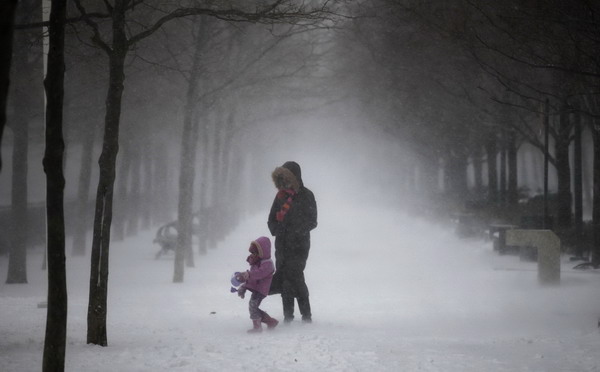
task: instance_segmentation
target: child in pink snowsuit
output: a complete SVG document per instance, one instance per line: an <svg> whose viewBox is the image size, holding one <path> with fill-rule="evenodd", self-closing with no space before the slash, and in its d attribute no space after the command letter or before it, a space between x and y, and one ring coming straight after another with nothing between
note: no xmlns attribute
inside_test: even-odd
<svg viewBox="0 0 600 372"><path fill-rule="evenodd" d="M240 281L245 283L238 288L238 295L243 299L247 290L252 292L249 304L249 311L253 324L253 328L247 331L250 333L262 332L261 322L266 323L269 330L277 326L278 321L270 316L259 308L262 301L269 293L273 274L275 270L273 262L271 259L271 243L269 238L263 236L251 242L249 249L250 254L246 260L250 265L250 269L239 274L237 278Z"/></svg>

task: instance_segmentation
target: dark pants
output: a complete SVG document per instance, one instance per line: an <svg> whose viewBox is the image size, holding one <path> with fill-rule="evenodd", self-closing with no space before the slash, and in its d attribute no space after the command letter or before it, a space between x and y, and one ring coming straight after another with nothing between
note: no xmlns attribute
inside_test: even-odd
<svg viewBox="0 0 600 372"><path fill-rule="evenodd" d="M265 297L265 296L257 292L252 292L252 294L249 303L249 307L250 319L262 319L264 312L258 308Z"/></svg>
<svg viewBox="0 0 600 372"><path fill-rule="evenodd" d="M308 321L312 317L309 298L309 291L305 281L304 271L309 252L308 247L305 249L298 249L294 250L284 249L276 249L276 275L280 283L280 290L282 297L283 311L285 320L290 321L294 318L294 299L297 299L299 309L303 319Z"/></svg>
<svg viewBox="0 0 600 372"><path fill-rule="evenodd" d="M296 298L298 302L298 306L304 320L311 318L311 312L309 298L309 291L305 281L305 279L303 271L291 270L286 270L282 277L282 298L284 317L289 320L294 319L294 299Z"/></svg>
<svg viewBox="0 0 600 372"><path fill-rule="evenodd" d="M284 296L282 293L282 300L284 317L284 321L290 321L294 319L294 297L288 296ZM308 295L307 297L298 297L297 300L299 309L303 320L311 320L312 318L310 303Z"/></svg>

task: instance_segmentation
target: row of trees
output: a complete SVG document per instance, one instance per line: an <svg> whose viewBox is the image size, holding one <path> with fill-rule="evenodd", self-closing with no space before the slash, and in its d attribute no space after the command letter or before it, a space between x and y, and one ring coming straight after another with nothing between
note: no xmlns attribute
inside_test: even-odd
<svg viewBox="0 0 600 372"><path fill-rule="evenodd" d="M413 2L380 0L361 3L354 8L358 16L339 38L341 45L359 45L361 57L346 68L367 67L352 83L355 90L366 93L360 96L363 106L382 127L412 149L413 159L409 166L418 168L422 184L425 199L436 198L438 170L444 171L443 189L446 197L462 202L476 192L484 195L489 206L493 206L496 214L500 213L499 205L507 204L514 210L519 198L517 153L524 143L547 155L549 164L555 169L558 183L554 226L560 231L576 229L580 235L583 224L582 185L582 135L592 135L594 139L594 154L598 155L597 96L598 61L594 52L597 46L598 26L595 20L600 8L586 1L565 4L559 1L510 1L500 4L471 0ZM598 232L600 198L594 197L594 229ZM594 158L594 191L600 187L597 175L600 159ZM469 168L474 175L472 192L467 193ZM595 263L599 265L600 253L592 255ZM549 140L545 140L545 123L548 123ZM596 233L596 247L600 245L600 233Z"/></svg>
<svg viewBox="0 0 600 372"><path fill-rule="evenodd" d="M66 313L65 250L63 153L64 149L62 125L65 27L68 23L78 30L73 36L85 44L87 39L107 56L108 70L103 142L100 157L91 256L90 297L88 316L88 342L106 346L106 307L109 253L117 154L121 142L119 137L127 65L140 58L147 58L163 68L178 66L177 70L185 79L188 87L184 99L181 163L179 174L179 242L175 261L174 282L183 281L183 263L186 252L191 252L190 239L195 174L196 148L200 135L212 157L203 157L202 167L204 174L210 173L213 180L231 183L231 175L239 171L240 158L230 158L240 155L227 151L239 124L248 124L249 119L236 121L236 112L228 109L224 98L241 75L250 69L283 39L294 34L319 27L331 17L329 2L300 5L281 0L259 4L235 3L218 5L191 2L185 7L149 1L116 0L104 3L73 1L77 13L67 15L66 1L52 1L49 23L19 24L18 28L35 29L41 37L40 26L48 26L50 38L46 84L48 96L46 115L46 152L44 166L47 178L48 267L49 281L48 323L44 357L44 370L64 370L64 345L66 333ZM131 162L122 166L123 189L129 189L132 195L140 195L140 164L146 164L148 180L157 179L151 174L165 167L152 166L151 156L132 151L124 158ZM149 57L139 45L160 30L168 43L163 50L148 47ZM169 32L190 42L192 53L186 57L186 49L176 49L167 36ZM270 32L282 36L269 38L247 25L231 26L239 23L258 23L270 26ZM235 42L241 30L254 34L246 40L256 42L256 49L243 48ZM93 135L82 147L81 170L86 169L91 154ZM151 137L139 138L141 133L133 132L126 145L147 141L161 147ZM86 190L89 186L89 172L82 172L79 193L87 200ZM278 78L287 72L274 70L268 75L272 78ZM80 134L90 133L90 129L77 129ZM192 255L188 254L188 264L193 266ZM245 87L237 85L235 91L239 93ZM171 55L165 64L165 50ZM131 205L143 205L140 201ZM174 22L187 17L191 19ZM170 127L179 123L168 123Z"/></svg>
<svg viewBox="0 0 600 372"><path fill-rule="evenodd" d="M571 188L575 199L575 224L581 224L581 169L570 170L569 147L573 142L577 158L580 131L594 135L596 160L600 153L595 121L598 116L594 90L597 71L594 51L597 30L593 19L598 10L583 0L567 7L558 1L510 1L497 4L475 0L430 1L384 0L350 2L343 8L344 22L334 22L341 11L328 1L302 6L287 0L264 2L233 1L223 4L189 1L186 6L155 1L119 0L100 2L75 0L68 6L53 0L50 23L18 16L39 14L39 0L20 0L15 36L13 87L23 86L26 93L41 83L41 26L49 27L51 41L46 80L47 98L45 171L47 175L49 305L47 346L48 370L60 370L63 363L66 318L66 286L64 282L65 218L72 218L73 253L84 254L90 224L88 203L79 203L73 217L63 215L64 169L73 169L71 156L62 157L64 134L67 155L78 152L77 199L88 201L92 180L98 180L93 213L88 342L106 346L106 308L110 242L159 222L177 218L179 233L172 281L183 282L185 269L194 265L192 238L194 217L201 228L198 251L205 252L242 217L239 187L258 169L264 155L249 143L257 140L252 128L270 118L342 100L358 101L361 112L404 149L397 163L408 191L434 202L451 199L463 202L467 194L484 196L497 213L501 204L518 202L517 153L523 142L544 151L544 121L548 123L552 146L548 160L557 169L559 202L556 219L559 229L571 229ZM13 207L15 226L26 226L27 194L27 160L18 160L27 152L28 132L42 113L41 96L13 94L11 107L33 107L29 110L9 110L9 125L13 133ZM11 244L9 282L26 282L25 243ZM12 31L11 5L8 1L2 26ZM594 230L600 225L600 198L594 198ZM171 183L177 184L176 201L168 195ZM600 188L600 177L595 165L594 190ZM440 170L443 174L443 200L438 187ZM94 156L100 156L96 174L92 166ZM98 132L104 133L100 146L96 146ZM10 36L1 47L10 51ZM65 87L64 121L61 91ZM66 62L65 82L60 79ZM26 240L26 231L15 242ZM468 184L470 168L474 185ZM5 57L0 68L11 62Z"/></svg>

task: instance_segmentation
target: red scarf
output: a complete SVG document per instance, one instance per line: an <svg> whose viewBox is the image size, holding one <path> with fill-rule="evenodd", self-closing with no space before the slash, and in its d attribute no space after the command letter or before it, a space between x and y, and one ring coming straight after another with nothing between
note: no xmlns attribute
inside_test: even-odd
<svg viewBox="0 0 600 372"><path fill-rule="evenodd" d="M286 199L281 208L276 214L276 219L278 222L282 222L290 208L292 203L293 197L296 194L294 190L290 189L281 189L277 194L277 198L281 200Z"/></svg>

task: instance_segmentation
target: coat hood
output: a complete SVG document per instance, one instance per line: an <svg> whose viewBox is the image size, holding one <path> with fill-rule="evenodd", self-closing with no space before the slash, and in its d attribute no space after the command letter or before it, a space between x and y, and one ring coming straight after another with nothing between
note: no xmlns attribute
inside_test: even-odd
<svg viewBox="0 0 600 372"><path fill-rule="evenodd" d="M295 177L300 187L303 187L303 183L301 175L301 169L298 163L297 163L293 161L287 161L289 162L284 163L282 167L291 171Z"/></svg>
<svg viewBox="0 0 600 372"><path fill-rule="evenodd" d="M264 236L261 236L255 240L250 243L257 247L258 251L258 256L262 259L270 259L271 257L271 243L269 238Z"/></svg>
<svg viewBox="0 0 600 372"><path fill-rule="evenodd" d="M302 185L301 180L290 168L284 166L278 167L273 171L272 176L273 181L277 189L281 190L284 189L292 189L297 193ZM298 173L299 171L299 165L298 167Z"/></svg>

